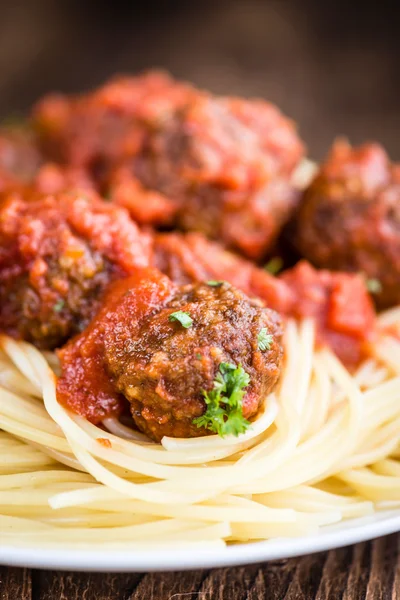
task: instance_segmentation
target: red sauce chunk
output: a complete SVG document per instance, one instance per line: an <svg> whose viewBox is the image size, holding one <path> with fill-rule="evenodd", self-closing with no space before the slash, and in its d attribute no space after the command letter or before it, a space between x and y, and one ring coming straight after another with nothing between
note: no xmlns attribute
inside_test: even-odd
<svg viewBox="0 0 400 600"><path fill-rule="evenodd" d="M376 317L372 300L366 288L364 279L361 275L315 269L305 261L301 261L292 269L284 273L281 278L289 287L292 293L292 302L285 314L298 318L310 317L316 320L317 328L317 342L322 343L327 343L347 365L356 365L365 354L375 331Z"/></svg>

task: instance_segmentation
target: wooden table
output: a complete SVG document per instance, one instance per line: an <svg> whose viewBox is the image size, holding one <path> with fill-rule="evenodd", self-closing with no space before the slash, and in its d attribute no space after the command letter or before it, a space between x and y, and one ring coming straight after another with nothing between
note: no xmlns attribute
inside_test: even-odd
<svg viewBox="0 0 400 600"><path fill-rule="evenodd" d="M171 573L125 574L96 574L43 571L9 568L0 568L0 600L308 600L400 600L400 533L366 543L325 553L319 553L299 558L235 568Z"/></svg>

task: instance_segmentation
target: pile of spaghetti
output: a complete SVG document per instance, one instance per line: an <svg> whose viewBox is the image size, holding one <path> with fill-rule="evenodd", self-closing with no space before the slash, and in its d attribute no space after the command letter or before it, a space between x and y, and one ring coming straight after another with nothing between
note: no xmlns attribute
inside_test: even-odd
<svg viewBox="0 0 400 600"><path fill-rule="evenodd" d="M382 336L370 357L351 375L329 349L314 349L314 330L312 322L304 320L299 326L289 321L286 329L284 375L279 387L267 403L268 408L240 438L211 436L191 439L164 438L161 445L153 444L111 419L102 430L57 404L53 370L54 356L44 356L31 345L2 336L0 424L3 430L0 436L2 456L0 484L0 518L3 543L50 546L93 548L99 543L105 548L221 545L225 543L316 533L321 526L352 517L367 515L378 509L400 504L400 342L389 336ZM386 326L400 321L400 308L381 315L380 324Z"/></svg>
<svg viewBox="0 0 400 600"><path fill-rule="evenodd" d="M324 526L400 505L400 170L377 143L354 148L339 139L323 165L308 162L293 122L267 101L214 96L156 71L136 77L115 78L93 92L74 97L51 95L41 100L20 129L0 129L0 525L2 545L96 549L204 547L314 534Z"/></svg>

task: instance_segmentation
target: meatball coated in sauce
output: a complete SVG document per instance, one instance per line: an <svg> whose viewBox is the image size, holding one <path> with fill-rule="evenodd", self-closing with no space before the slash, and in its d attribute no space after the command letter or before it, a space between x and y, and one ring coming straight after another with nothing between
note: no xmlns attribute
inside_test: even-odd
<svg viewBox="0 0 400 600"><path fill-rule="evenodd" d="M340 140L335 144L329 157L304 195L297 218L296 227L296 243L300 252L317 266L325 268L361 272L369 279L377 279L382 289L373 295L379 307L387 307L400 304L400 166L392 164L382 147L377 144L368 144L355 148Z"/></svg>
<svg viewBox="0 0 400 600"><path fill-rule="evenodd" d="M199 430L192 420L204 413L204 401L201 396L201 390L211 391L220 363L240 364L250 377L250 383L244 398L242 411L245 418L250 418L256 415L262 402L278 380L282 356L280 323L277 313L263 308L226 283L216 287L201 283L183 287L175 292L167 304L155 313L142 320L137 331L124 322L124 329L118 327L111 329L105 339L105 359L111 374L115 377L117 389L130 401L133 416L140 429L154 439L160 440L164 435L178 437L190 437L199 435ZM258 347L257 336L264 327L274 338L269 350L261 352ZM186 312L192 320L191 326L185 329L179 321L171 322L168 317L178 311Z"/></svg>
<svg viewBox="0 0 400 600"><path fill-rule="evenodd" d="M16 191L7 195L0 205L0 328L9 334L32 342L41 348L53 348L59 346L85 326L96 310L104 290L111 280L131 274L138 266L145 266L148 261L147 245L135 225L124 210L106 204L96 197L72 192L50 196L28 195L27 201L21 192Z"/></svg>
<svg viewBox="0 0 400 600"><path fill-rule="evenodd" d="M273 245L279 233L291 214L298 198L298 193L290 181L292 172L301 159L304 151L293 126L275 107L263 101L216 97L200 93L182 109L170 113L145 140L141 150L132 160L130 166L124 164L117 170L111 192L115 201L125 205L138 220L143 220L141 208L150 200L156 207L165 206L154 217L156 224L176 224L180 229L200 231L212 239L220 239L226 244L255 259L262 257Z"/></svg>
<svg viewBox="0 0 400 600"><path fill-rule="evenodd" d="M78 97L48 96L34 108L33 121L46 159L66 165L87 169L94 179L99 190L127 209L138 223L160 227L173 226L186 230L200 231L212 238L219 239L254 259L262 257L273 245L280 231L291 215L298 198L298 191L291 181L292 173L304 154L304 148L297 135L293 124L272 105L264 101L212 96L160 73L154 72L135 77L117 78L95 91Z"/></svg>
<svg viewBox="0 0 400 600"><path fill-rule="evenodd" d="M192 421L204 413L206 408L202 390L211 391L221 363L240 364L251 379L241 404L244 418L251 418L256 415L267 395L274 387L280 375L282 355L280 318L276 313L248 299L244 294L227 284L212 286L203 283L178 287L156 270L146 270L112 286L98 315L86 331L69 343L60 353L62 372L58 385L58 396L61 402L94 421L99 420L111 412L120 410L121 396L129 400L133 417L139 429L158 442L165 435L176 437L190 437L208 434L207 430L197 427ZM262 352L258 346L258 335L264 327L271 336L269 347ZM184 327L179 320L172 321L170 316L179 311L189 314L192 321L189 327ZM103 368L99 376L99 364ZM98 397L102 404L98 407Z"/></svg>

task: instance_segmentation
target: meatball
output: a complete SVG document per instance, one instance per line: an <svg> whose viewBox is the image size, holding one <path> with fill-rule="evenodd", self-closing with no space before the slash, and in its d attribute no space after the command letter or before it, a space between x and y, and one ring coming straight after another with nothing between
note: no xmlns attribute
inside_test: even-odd
<svg viewBox="0 0 400 600"><path fill-rule="evenodd" d="M388 307L400 303L400 166L391 164L387 155L381 146L371 143L355 148L340 140L334 146L327 160L310 186L306 191L296 219L296 244L301 254L319 267L360 272L368 279L376 279L380 282L374 296L379 307Z"/></svg>
<svg viewBox="0 0 400 600"><path fill-rule="evenodd" d="M157 442L164 436L191 437L209 433L207 428L198 426L195 420L206 412L204 393L212 391L218 374L225 368L241 367L248 376L241 405L242 416L247 419L254 417L278 381L282 361L281 328L278 314L249 299L241 292L226 283L214 286L203 283L177 286L157 271L148 269L112 286L99 313L88 329L68 344L60 353L62 375L58 383L58 398L74 410L95 421L118 409L119 393L129 401L133 418L138 428ZM267 332L268 344L260 345L259 338L260 332Z"/></svg>
<svg viewBox="0 0 400 600"><path fill-rule="evenodd" d="M116 77L95 91L71 98L60 94L48 95L34 107L32 120L45 156L51 160L76 166L90 168L99 178L109 168L128 156L134 155L140 146L148 128L158 121L164 119L164 114L176 106L182 105L192 92L192 88L186 84L175 81L162 72L151 72L135 77Z"/></svg>
<svg viewBox="0 0 400 600"><path fill-rule="evenodd" d="M61 345L72 335L82 330L96 310L103 291L111 280L130 274L139 266L145 266L148 261L147 243L124 210L104 203L96 197L72 192L56 195L25 197L21 192L16 191L6 196L0 204L0 328L9 334L32 342L41 348L53 348Z"/></svg>
<svg viewBox="0 0 400 600"><path fill-rule="evenodd" d="M291 182L291 175L303 155L303 147L297 136L293 125L273 106L263 101L213 97L199 93L180 110L171 111L145 140L140 151L129 163L121 165L111 180L111 194L115 201L126 206L137 219L143 221L143 212L148 223L146 208L149 201L163 209L151 216L157 225L174 223L182 229L200 231L211 238L223 240L226 245L237 249L253 259L261 258L273 245L279 233L291 214L298 198L298 192Z"/></svg>
<svg viewBox="0 0 400 600"><path fill-rule="evenodd" d="M102 193L109 195L114 202L125 207L139 223L158 227L177 226L182 229L200 231L212 238L221 240L252 258L259 259L272 247L279 233L291 214L298 198L298 191L291 181L293 172L303 156L304 150L293 125L272 105L264 101L214 97L160 73L155 72L136 77L117 78L95 91L79 97L51 96L44 99L34 109L33 122L46 158L67 165L87 169Z"/></svg>

